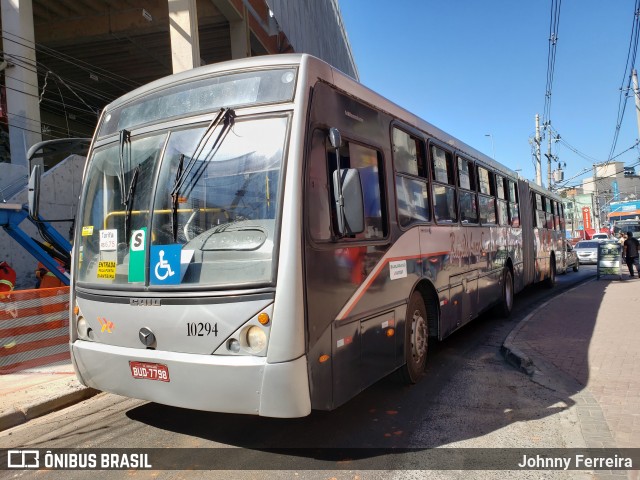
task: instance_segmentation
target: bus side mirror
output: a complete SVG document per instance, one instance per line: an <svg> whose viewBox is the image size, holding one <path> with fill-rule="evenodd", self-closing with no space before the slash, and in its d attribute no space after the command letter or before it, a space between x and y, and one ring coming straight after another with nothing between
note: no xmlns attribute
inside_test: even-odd
<svg viewBox="0 0 640 480"><path fill-rule="evenodd" d="M350 236L364 231L364 208L363 195L359 172L357 169L341 169L333 172L334 201L335 200L337 209L338 229L341 236ZM342 198L338 195L341 190Z"/></svg>
<svg viewBox="0 0 640 480"><path fill-rule="evenodd" d="M342 147L342 140L340 131L336 128L332 126L329 130L329 139L331 144L334 149L338 149Z"/></svg>
<svg viewBox="0 0 640 480"><path fill-rule="evenodd" d="M30 218L34 220L38 220L39 210L40 187L41 167L40 165L34 165L29 181L28 188L28 209Z"/></svg>

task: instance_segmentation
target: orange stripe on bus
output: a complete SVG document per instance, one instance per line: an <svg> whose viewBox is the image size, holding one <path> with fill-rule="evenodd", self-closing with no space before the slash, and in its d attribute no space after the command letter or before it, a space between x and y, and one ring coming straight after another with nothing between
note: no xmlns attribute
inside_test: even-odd
<svg viewBox="0 0 640 480"><path fill-rule="evenodd" d="M22 370L35 367L63 361L70 360L70 352L63 352L22 362L19 362L5 366L0 367L0 375L11 373Z"/></svg>
<svg viewBox="0 0 640 480"><path fill-rule="evenodd" d="M342 320L347 317L359 302L362 297L368 290L370 286L377 278L387 264L393 261L398 261L414 259L425 260L433 256L448 255L448 251L443 252L433 252L422 255L415 255L387 258L382 262L377 270L365 284L363 289L354 297L352 297L352 305L346 310L344 314L338 317L337 320Z"/></svg>
<svg viewBox="0 0 640 480"><path fill-rule="evenodd" d="M10 347L4 346L6 347L0 349L0 357L6 357L12 355L31 351L53 346L63 345L69 342L69 337L65 335L63 336L48 338L22 343L18 343L14 346Z"/></svg>

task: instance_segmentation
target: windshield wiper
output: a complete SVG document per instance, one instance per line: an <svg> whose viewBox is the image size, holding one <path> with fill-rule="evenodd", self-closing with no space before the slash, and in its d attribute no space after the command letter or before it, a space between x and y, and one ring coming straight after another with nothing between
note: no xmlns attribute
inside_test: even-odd
<svg viewBox="0 0 640 480"><path fill-rule="evenodd" d="M126 193L125 188L125 172L129 170L125 166L124 156L125 150L125 145L128 146L128 163L130 163L131 151L131 132L123 128L120 132L119 141L119 165L120 169L118 177L119 178L121 198L121 203L126 206L126 201L125 197Z"/></svg>
<svg viewBox="0 0 640 480"><path fill-rule="evenodd" d="M133 198L135 194L140 168L139 164L135 169L130 183L128 192L126 197L125 206L126 204L124 233L125 239L127 246L129 246L130 240L128 234L130 230L131 217L131 213L133 204Z"/></svg>
<svg viewBox="0 0 640 480"><path fill-rule="evenodd" d="M205 163L213 158L223 141L230 128L234 124L235 112L230 108L226 108L220 110L216 116L209 124L200 138L193 153L186 166L184 166L184 153L180 157L175 182L170 194L172 199L172 230L174 242L177 242L178 223L177 218L177 213L180 195L180 191L194 166L203 152L206 145L211 138L216 128L223 122L224 122L218 134L215 138L209 152L200 166L195 170L193 185L195 185L203 172ZM190 191L185 193L187 197Z"/></svg>
<svg viewBox="0 0 640 480"><path fill-rule="evenodd" d="M177 186L182 176L184 168L184 161L185 155L181 154L179 159L174 186L171 193L172 201L172 231L174 242L177 242L178 222L177 213L178 209L179 199L179 193L177 189Z"/></svg>

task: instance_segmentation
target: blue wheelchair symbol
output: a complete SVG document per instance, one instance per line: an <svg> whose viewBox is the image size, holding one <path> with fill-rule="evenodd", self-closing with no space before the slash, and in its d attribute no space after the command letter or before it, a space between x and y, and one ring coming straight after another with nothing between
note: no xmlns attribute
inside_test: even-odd
<svg viewBox="0 0 640 480"><path fill-rule="evenodd" d="M151 267L150 278L150 284L155 285L175 285L180 284L180 261L182 244L171 244L169 245L152 245L150 253L150 263Z"/></svg>

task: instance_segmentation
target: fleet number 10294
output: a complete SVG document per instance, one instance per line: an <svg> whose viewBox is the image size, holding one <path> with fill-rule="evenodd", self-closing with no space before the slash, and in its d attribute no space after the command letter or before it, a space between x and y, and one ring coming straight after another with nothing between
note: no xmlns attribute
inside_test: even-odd
<svg viewBox="0 0 640 480"><path fill-rule="evenodd" d="M217 323L212 324L209 322L188 322L187 325L187 336L208 336L212 334L216 337L218 333Z"/></svg>

